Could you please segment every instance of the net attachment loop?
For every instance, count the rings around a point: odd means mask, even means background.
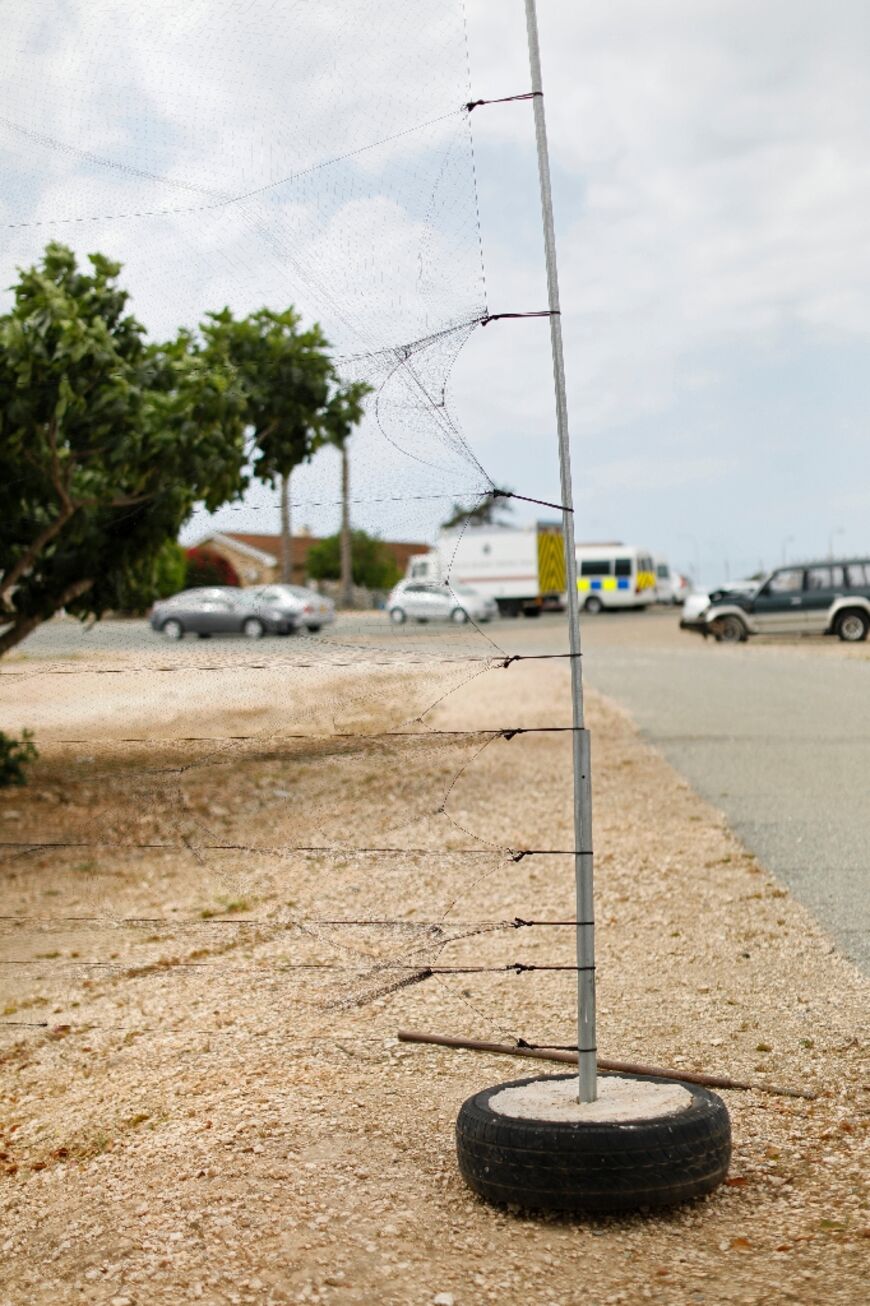
[[[539,90],[535,90],[525,93],[492,99],[480,99],[467,102],[463,107],[469,114],[478,107],[502,103],[528,101],[537,98],[543,98],[543,92]]]
[[[480,325],[485,326],[496,320],[538,318],[545,318],[561,316],[561,310],[541,310],[522,312],[505,312],[493,314],[486,313],[478,319]]]

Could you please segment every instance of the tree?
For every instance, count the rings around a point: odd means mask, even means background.
[[[488,494],[473,505],[467,507],[458,502],[454,502],[450,515],[442,524],[442,530],[467,527],[506,525],[504,517],[514,511],[511,503],[505,499]]]
[[[188,561],[186,552],[174,539],[165,543],[155,558],[153,600],[166,598],[184,589],[187,583]]]
[[[353,596],[352,536],[350,520],[350,476],[348,443],[354,427],[362,420],[364,399],[371,391],[371,387],[365,382],[351,383],[336,392],[327,408],[326,427],[328,440],[340,450],[341,460],[341,516],[340,539],[340,603],[346,607],[352,606]]]
[[[79,268],[71,249],[51,243],[40,264],[20,272],[11,310],[0,318],[0,655],[13,647],[62,607],[79,616],[98,617],[108,609],[135,610],[152,601],[162,548],[176,535],[197,501],[212,510],[240,494],[245,484],[245,399],[231,368],[215,364],[187,332],[168,344],[147,344],[142,324],[125,312],[128,296],[117,284],[121,266],[98,254],[89,256],[90,272]]]
[[[351,542],[353,562],[352,578],[354,584],[371,589],[390,589],[400,578],[401,574],[398,566],[383,541],[361,530],[351,531]],[[310,548],[307,562],[309,575],[312,579],[325,580],[339,580],[341,575],[341,537],[338,533],[317,542]]]
[[[302,330],[300,316],[291,308],[279,312],[264,308],[244,319],[236,319],[229,309],[209,315],[202,328],[207,354],[215,364],[231,366],[245,394],[253,477],[266,483],[281,486],[281,579],[290,580],[291,554],[289,481],[294,468],[308,461],[327,440],[341,445],[362,417],[362,401],[370,388],[359,383],[342,387],[328,351],[329,345],[318,324]]]

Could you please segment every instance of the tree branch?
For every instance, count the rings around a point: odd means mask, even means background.
[[[0,657],[21,642],[47,619],[42,616],[21,616],[11,627],[0,636]],[[52,615],[69,603],[83,594],[94,585],[93,579],[78,580],[70,585],[59,595]]]
[[[21,577],[31,568],[36,559],[49,542],[57,536],[75,512],[75,505],[65,505],[59,517],[52,523],[46,526],[15,564],[0,580],[0,599],[4,598]]]

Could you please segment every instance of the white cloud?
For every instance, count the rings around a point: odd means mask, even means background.
[[[740,389],[734,350],[772,359],[787,374],[789,337],[800,337],[802,350],[866,342],[870,331],[870,251],[863,228],[870,201],[869,8],[860,0],[824,7],[810,0],[620,0],[599,6],[539,0],[545,80],[557,198],[564,319],[574,429],[582,436],[577,463],[604,499],[655,485],[661,503],[678,487],[733,473],[733,453],[721,454],[722,431],[693,429],[678,414],[687,397]],[[233,194],[277,181],[456,107],[467,94],[461,5],[420,0],[151,1],[138,9],[122,0],[70,0],[50,13],[36,0],[0,0],[0,115],[56,139],[51,149],[0,127],[7,179],[0,216],[9,223],[198,204],[196,194],[98,166],[64,150],[64,144],[187,184]],[[139,314],[158,333],[228,300],[237,310],[293,300],[326,324],[341,351],[429,329],[444,315],[472,312],[478,301],[476,233],[466,160],[455,144],[456,119],[279,188],[264,198],[208,213],[6,230],[2,285],[12,280],[12,265],[34,257],[49,234],[121,257]],[[464,426],[496,480],[553,490],[546,325],[496,324],[475,335],[454,373]],[[529,104],[474,111],[491,310],[543,308],[544,285]],[[521,0],[468,0],[474,96],[510,95],[529,87]],[[610,447],[655,419],[673,431],[655,457]],[[793,362],[796,395],[802,380],[801,363]]]

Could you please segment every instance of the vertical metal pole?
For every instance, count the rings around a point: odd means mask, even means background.
[[[568,418],[552,198],[537,19],[536,0],[525,0],[532,90],[538,93],[533,100],[547,272],[553,369],[555,387],[566,572],[573,717],[573,761],[578,987],[579,1101],[592,1102],[597,1098],[597,1067],[595,997],[595,968],[590,758],[589,737],[584,720],[579,611]]]

